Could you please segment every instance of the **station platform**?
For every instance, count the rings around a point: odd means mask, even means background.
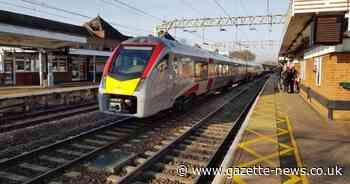
[[[221,167],[224,169],[232,168],[230,174],[216,176],[213,183],[218,184],[252,184],[310,184],[344,184],[349,183],[350,179],[350,158],[348,155],[350,152],[350,122],[340,122],[328,121],[322,117],[307,104],[299,94],[290,94],[279,92],[277,87],[277,76],[271,76],[259,97],[250,111],[247,118],[225,157]],[[268,169],[267,173],[256,172],[259,168]],[[255,169],[254,173],[248,173],[247,168]],[[244,174],[238,175],[238,171]]]
[[[4,87],[0,87],[0,100],[4,99],[13,98],[18,98],[28,96],[43,95],[53,93],[59,93],[73,91],[98,88],[99,83],[84,82],[81,82],[77,83],[71,83],[56,85],[52,87],[29,86],[24,86]]]
[[[94,83],[73,83],[71,84],[57,85],[53,87],[46,88],[35,86],[27,86],[5,87],[0,87],[0,119],[9,115],[10,114],[27,113],[45,109],[54,108],[60,106],[70,105],[75,104],[92,103],[96,102],[97,98],[98,90],[98,84]]]

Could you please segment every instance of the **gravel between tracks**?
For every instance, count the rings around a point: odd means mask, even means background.
[[[69,117],[55,121],[53,121],[38,125],[22,129],[4,133],[0,134],[0,160],[20,154],[24,152],[32,150],[41,146],[56,142],[57,141],[80,133],[99,126],[109,123],[111,121],[102,121],[105,120],[113,120],[120,119],[120,117],[115,117],[108,115],[106,115],[96,111],[88,113],[80,114],[75,116]]]

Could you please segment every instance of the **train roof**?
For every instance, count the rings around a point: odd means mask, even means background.
[[[237,61],[214,52],[200,48],[194,47],[189,45],[183,44],[177,41],[168,40],[168,39],[151,36],[147,36],[149,37],[137,37],[127,40],[126,43],[129,42],[133,42],[137,41],[138,42],[153,43],[157,43],[161,42],[174,52],[179,54],[188,55],[199,57],[204,57],[226,62],[230,62],[236,64],[244,64],[252,66],[260,66],[261,64],[245,62],[241,61]]]

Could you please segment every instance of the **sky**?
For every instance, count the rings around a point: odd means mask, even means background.
[[[183,18],[218,17],[224,16],[228,14],[232,16],[240,16],[267,15],[267,0],[0,0],[0,9],[54,20],[79,25],[81,25],[86,22],[91,18],[99,15],[114,26],[118,30],[124,34],[133,36],[146,35],[153,33],[155,27],[164,20],[178,19]],[[233,27],[227,27],[225,32],[220,31],[220,28],[206,28],[204,31],[204,41],[209,43],[216,42],[224,42],[235,41],[236,30],[238,41],[251,41],[274,40],[280,41],[282,37],[284,25],[275,25],[273,26],[254,26],[254,28],[247,26],[238,28],[238,31]],[[191,29],[195,33],[184,32],[181,30],[171,31],[171,35],[175,35],[178,40],[185,40],[188,44],[203,43],[203,29]],[[280,47],[276,46],[275,47],[257,48],[250,48],[257,56],[257,62],[276,59]],[[288,0],[270,0],[269,12],[273,14],[286,14],[288,7]],[[216,1],[223,7],[223,11],[215,2]],[[138,10],[132,9],[135,6]]]

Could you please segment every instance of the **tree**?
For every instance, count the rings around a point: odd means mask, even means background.
[[[229,52],[229,57],[233,59],[237,59],[245,61],[254,61],[256,59],[256,55],[250,51],[248,50],[244,50],[240,51],[233,51]]]

